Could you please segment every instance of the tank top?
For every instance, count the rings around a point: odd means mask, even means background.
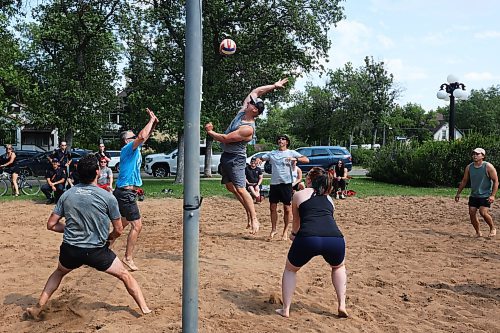
[[[473,162],[469,166],[469,172],[471,183],[471,197],[486,198],[490,196],[492,191],[492,187],[493,183],[487,174],[486,169],[488,162],[483,162],[480,167],[475,167]]]
[[[297,234],[297,237],[309,237],[313,236],[326,237],[343,237],[343,235],[339,229],[333,216],[334,208],[332,204],[328,199],[326,195],[317,195],[313,194],[309,199],[301,203],[299,207],[298,206],[300,217],[300,228]]]
[[[252,139],[256,138],[255,137],[255,122],[247,122],[243,121],[243,116],[244,118],[245,112],[241,110],[232,121],[226,130],[224,134],[228,134],[238,129],[240,126],[245,125],[251,126],[253,129],[253,134]],[[227,153],[244,156],[246,157],[246,146],[248,141],[241,141],[237,142],[230,143],[222,144],[222,150]]]
[[[291,172],[292,178],[292,182],[293,182],[297,179],[298,175],[297,166],[295,166],[295,167]]]

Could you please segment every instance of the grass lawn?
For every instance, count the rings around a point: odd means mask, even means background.
[[[439,187],[431,188],[421,187],[417,187],[389,184],[375,181],[368,177],[364,176],[354,176],[347,188],[356,192],[356,196],[362,198],[372,196],[431,196],[454,197],[457,188]],[[143,188],[147,197],[166,197],[183,198],[183,184],[174,184],[174,178],[166,178],[164,179],[144,179],[142,188]],[[203,197],[220,196],[233,197],[220,182],[220,178],[214,178],[208,179],[200,178],[200,192]],[[6,195],[0,197],[0,201],[33,199],[38,200],[44,200],[44,196],[41,192],[36,196],[31,197],[24,195],[17,197],[10,196],[10,188]],[[463,198],[468,195],[470,189],[465,189],[463,193]],[[265,178],[263,184],[269,184],[270,178]],[[169,189],[174,192],[168,193],[163,192]]]

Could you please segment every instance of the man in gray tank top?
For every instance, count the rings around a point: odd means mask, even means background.
[[[251,233],[254,234],[259,230],[259,225],[251,195],[246,190],[246,179],[245,175],[246,159],[246,144],[255,137],[255,120],[264,110],[264,103],[259,97],[278,88],[282,88],[288,82],[287,78],[275,82],[275,84],[262,86],[254,89],[250,93],[245,99],[242,107],[223,134],[215,132],[212,123],[206,123],[205,128],[206,132],[216,141],[221,142],[223,151],[220,162],[219,171],[222,176],[222,182],[230,192],[232,192],[246,210],[247,216],[247,228],[251,229]]]
[[[490,228],[489,237],[494,237],[496,234],[496,229],[494,225],[493,219],[489,212],[490,205],[495,201],[495,197],[499,184],[498,178],[496,170],[492,164],[484,161],[486,151],[482,148],[475,148],[472,153],[473,161],[465,169],[464,175],[454,200],[458,203],[461,192],[470,179],[471,185],[471,194],[469,198],[469,213],[471,222],[476,232],[477,238],[482,236],[479,227],[479,221],[477,215],[477,210]]]

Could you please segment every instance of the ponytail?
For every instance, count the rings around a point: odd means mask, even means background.
[[[329,195],[333,188],[334,170],[330,169],[326,171],[322,168],[318,167],[314,167],[309,171],[308,176],[310,179],[312,187],[314,191],[315,195]]]

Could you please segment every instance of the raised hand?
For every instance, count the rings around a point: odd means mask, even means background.
[[[274,84],[276,88],[283,88],[286,83],[288,82],[288,78],[283,78],[285,79],[282,79],[278,81]]]
[[[212,123],[210,122],[205,125],[205,129],[208,133],[208,131],[212,131],[214,127]]]

